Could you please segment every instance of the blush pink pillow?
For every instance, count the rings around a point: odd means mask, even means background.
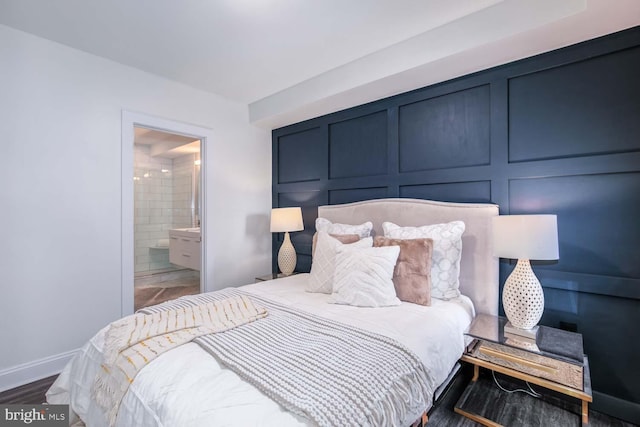
[[[394,271],[393,281],[397,296],[400,300],[426,306],[431,305],[431,261],[433,250],[433,240],[429,238],[415,239],[394,239],[381,236],[375,236],[373,246],[375,247],[390,246],[400,246],[400,253],[398,257]]]

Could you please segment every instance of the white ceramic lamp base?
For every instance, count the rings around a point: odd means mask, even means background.
[[[528,329],[516,328],[510,321],[505,324],[504,329],[505,338],[508,336],[518,336],[522,338],[535,341],[537,337],[538,327],[537,325],[532,328]]]
[[[278,253],[278,265],[280,270],[283,274],[287,276],[292,274],[295,268],[297,262],[297,258],[295,250],[290,239],[289,233],[285,231],[284,239],[283,243]]]
[[[516,267],[506,281],[503,289],[502,300],[504,309],[509,322],[505,327],[505,331],[515,334],[535,339],[537,332],[537,325],[541,318],[544,310],[544,297],[543,290],[527,259],[520,259],[517,263]]]

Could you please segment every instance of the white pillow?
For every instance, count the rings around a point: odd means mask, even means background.
[[[335,260],[337,249],[345,246],[361,248],[371,247],[373,242],[371,237],[362,239],[357,242],[345,245],[325,232],[318,232],[317,244],[315,250],[309,278],[306,287],[307,292],[325,293],[330,294],[333,289],[333,278],[335,267]]]
[[[354,225],[334,223],[324,218],[317,218],[315,224],[317,232],[323,231],[329,234],[343,235],[348,234],[357,234],[362,239],[370,236],[373,226],[372,222],[368,222],[358,225]]]
[[[402,304],[397,297],[392,279],[396,262],[400,251],[400,246],[387,246],[385,247],[375,247],[360,249],[345,247],[338,249],[335,266],[333,293],[329,299],[329,303],[350,305],[362,307],[373,307],[394,306]]]
[[[446,300],[460,296],[459,287],[460,261],[462,253],[462,242],[461,237],[465,230],[465,224],[461,221],[455,221],[447,223],[430,225],[418,227],[401,227],[388,221],[382,224],[385,237],[400,239],[433,238],[433,251],[431,267],[432,297]]]

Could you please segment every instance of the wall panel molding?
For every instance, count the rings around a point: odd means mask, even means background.
[[[544,288],[551,288],[586,293],[630,299],[640,300],[640,280],[609,276],[592,275],[570,272],[547,270],[537,270],[537,276],[545,283]],[[604,282],[607,286],[602,286]]]
[[[329,204],[340,204],[356,202],[366,200],[376,199],[390,197],[389,195],[388,188],[386,186],[382,187],[356,188],[348,189],[329,190]]]
[[[499,204],[501,214],[554,213],[559,217],[560,261],[533,264],[545,290],[547,307],[541,323],[556,327],[562,322],[576,324],[583,337],[590,362],[595,395],[608,397],[598,404],[599,410],[640,424],[640,417],[628,418],[640,399],[640,373],[633,362],[640,351],[638,339],[630,344],[625,332],[629,324],[640,324],[640,268],[636,256],[640,242],[640,77],[640,26],[625,31],[296,124],[273,131],[273,206],[304,204],[305,231],[296,235],[300,271],[310,271],[310,238],[318,204],[335,204],[382,197],[409,197],[461,202],[489,202]],[[514,266],[504,260],[500,265],[501,285]],[[280,245],[274,236],[274,260]]]
[[[409,185],[400,185],[400,197],[455,202],[488,203],[492,203],[491,194],[491,181],[486,180],[482,181],[456,182]]]
[[[385,109],[377,112],[329,124],[329,162],[328,173],[329,179],[382,175],[386,174],[388,161],[387,154],[387,113]]]
[[[277,183],[303,182],[306,181],[317,181],[321,179],[326,168],[316,160],[325,152],[322,142],[322,133],[320,128],[316,127],[298,132],[284,135],[279,138],[277,156],[278,161],[277,178]]]
[[[399,138],[399,167],[400,173],[471,166],[486,165],[490,163],[490,88],[488,84],[399,106],[398,134]]]
[[[637,76],[640,65],[640,46],[559,66],[509,79],[509,162],[515,162],[640,151],[640,139],[636,138],[640,131],[640,80]]]
[[[598,174],[537,178],[522,178],[509,180],[509,214],[556,214],[558,218],[558,237],[560,249],[560,261],[551,268],[556,270],[615,277],[640,279],[640,267],[636,250],[632,250],[640,241],[640,227],[638,219],[640,215],[640,171],[633,173]],[[605,281],[603,288],[608,287]]]

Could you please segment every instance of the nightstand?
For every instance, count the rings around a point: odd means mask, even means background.
[[[272,280],[280,278],[287,277],[289,277],[281,273],[276,274],[272,273],[267,275],[256,277],[255,280],[256,283],[264,281]],[[296,272],[294,272],[288,276],[299,274]]]
[[[474,373],[471,384],[463,394],[456,405],[454,411],[485,426],[495,426],[499,424],[469,410],[466,403],[483,397],[469,396],[470,387],[478,378],[480,368],[484,368],[549,389],[580,400],[582,424],[588,424],[588,405],[592,398],[588,360],[584,354],[582,338],[580,334],[539,325],[537,340],[529,340],[525,338],[505,333],[504,328],[507,318],[485,315],[478,315],[471,324],[466,335],[472,339],[460,360],[474,365]]]

